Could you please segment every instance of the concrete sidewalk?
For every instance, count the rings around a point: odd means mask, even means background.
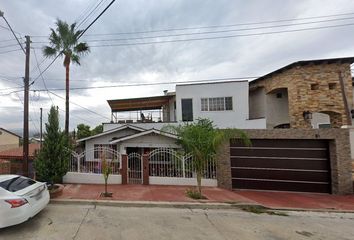
[[[332,210],[339,211],[354,211],[354,195],[343,196],[324,194],[302,193],[256,191],[231,191],[214,187],[203,187],[203,195],[207,197],[207,200],[194,200],[186,196],[185,191],[189,188],[185,186],[137,185],[108,185],[108,191],[113,193],[112,198],[108,198],[100,197],[100,193],[104,191],[104,185],[74,184],[67,184],[64,188],[63,194],[56,199],[56,203],[61,200],[72,202],[72,200],[81,200],[95,202],[101,202],[108,199],[110,203],[117,201],[124,203],[130,202],[143,203],[151,202],[162,203],[172,203],[176,205],[197,203],[212,204],[220,203],[221,208],[223,203],[253,205],[261,205],[268,208],[277,209],[321,210],[328,211]]]

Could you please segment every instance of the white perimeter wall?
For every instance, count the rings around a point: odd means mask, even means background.
[[[71,183],[90,184],[104,184],[104,181],[103,174],[82,173],[81,173],[69,172],[63,177],[63,182],[66,183]],[[110,175],[108,179],[108,184],[120,184],[122,183],[122,179],[121,175]]]
[[[179,178],[159,177],[151,177],[150,175],[149,180],[149,184],[152,185],[171,185],[190,186],[195,186],[197,185],[197,181],[196,178]],[[217,180],[215,179],[202,179],[202,186],[217,187]]]
[[[191,98],[193,103],[193,119],[202,118],[210,118],[218,128],[241,128],[245,129],[260,128],[266,128],[262,121],[258,121],[249,122],[248,95],[248,81],[240,81],[238,82],[215,83],[201,84],[177,85],[176,88],[176,113],[178,122],[182,122],[182,117],[181,100],[187,98]],[[233,110],[229,111],[201,111],[201,98],[229,97],[231,96],[233,100]]]

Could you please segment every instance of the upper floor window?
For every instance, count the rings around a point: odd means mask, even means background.
[[[201,98],[201,111],[224,111],[233,110],[232,97],[219,97],[215,98]]]

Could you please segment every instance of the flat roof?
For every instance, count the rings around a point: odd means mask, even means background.
[[[228,81],[221,81],[211,82],[213,81],[208,82],[192,83],[188,83],[188,82],[180,84],[176,84],[176,86],[197,85],[215,84],[231,83],[244,82],[248,82],[248,80],[230,80]]]
[[[352,64],[354,61],[354,57],[345,57],[343,58],[335,58],[325,59],[309,60],[305,60],[294,62],[290,64],[271,72],[263,76],[258,78],[251,81],[250,80],[250,84],[251,84],[260,80],[265,79],[269,77],[274,74],[280,73],[284,71],[292,68],[298,66],[302,66],[312,64],[316,64],[314,65],[320,64],[324,64],[343,63],[348,63]]]
[[[121,99],[111,100],[107,100],[108,103],[111,108],[112,112],[134,111],[135,110],[149,110],[160,109],[165,105],[169,103],[170,99],[174,97],[176,95],[162,95],[164,96],[143,97],[139,98]]]

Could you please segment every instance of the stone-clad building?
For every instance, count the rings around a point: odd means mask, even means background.
[[[332,127],[336,128],[345,125],[351,125],[351,111],[353,108],[353,91],[350,65],[354,62],[354,58],[344,58],[313,60],[296,62],[279,69],[250,82],[249,87],[250,118],[266,118],[268,129],[277,128],[315,128]]]

